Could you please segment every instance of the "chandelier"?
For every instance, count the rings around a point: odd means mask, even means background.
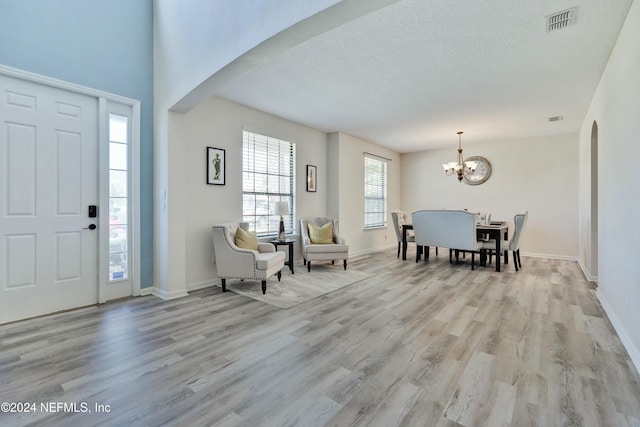
[[[442,165],[444,169],[447,176],[456,174],[459,181],[462,181],[464,174],[470,175],[474,173],[477,166],[477,162],[473,161],[464,161],[463,158],[461,144],[461,136],[464,132],[460,131],[456,133],[459,135],[457,162],[449,162]]]

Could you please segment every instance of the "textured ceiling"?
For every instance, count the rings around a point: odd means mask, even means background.
[[[457,145],[457,130],[464,130],[463,144],[518,139],[576,132],[580,126],[608,59],[632,0],[532,0],[403,0],[329,30],[287,49],[226,81],[211,94],[328,132],[341,131],[401,152],[411,152]],[[577,23],[556,32],[546,32],[545,16],[577,6]],[[563,116],[562,121],[548,122],[551,116]]]

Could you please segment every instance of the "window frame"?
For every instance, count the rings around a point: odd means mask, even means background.
[[[364,230],[387,227],[388,201],[387,193],[388,187],[388,163],[387,159],[365,153],[364,158]],[[379,209],[371,210],[371,206],[377,204]]]
[[[276,201],[288,201],[289,214],[283,217],[285,226],[285,234],[292,235],[295,229],[296,151],[296,146],[294,142],[270,136],[247,130],[242,130],[242,171],[243,221],[249,222],[251,230],[255,230],[258,238],[269,238],[278,236],[280,216],[274,214],[274,206]]]

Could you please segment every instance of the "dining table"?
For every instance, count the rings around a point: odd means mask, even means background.
[[[483,238],[494,239],[496,243],[496,266],[495,268],[497,272],[501,272],[501,242],[508,239],[508,225],[502,221],[495,221],[488,224],[476,224],[476,230],[478,238]],[[402,229],[402,259],[406,261],[407,243],[407,231],[413,229],[413,224],[403,224]],[[504,263],[508,264],[508,254],[505,250],[504,257]]]

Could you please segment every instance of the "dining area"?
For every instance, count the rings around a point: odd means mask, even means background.
[[[402,253],[402,260],[406,262],[409,243],[416,243],[416,264],[424,256],[424,262],[428,262],[431,247],[435,247],[435,253],[438,254],[438,248],[449,249],[449,260],[452,264],[454,256],[457,264],[461,254],[464,258],[470,253],[471,269],[474,270],[476,266],[486,266],[492,263],[495,254],[495,271],[500,273],[509,262],[509,252],[512,253],[513,262],[516,272],[522,267],[519,246],[522,234],[528,218],[528,211],[517,213],[514,217],[512,228],[506,221],[498,220],[491,220],[491,213],[470,212],[466,210],[419,210],[411,214],[398,210],[392,211],[392,217],[398,242],[398,258]],[[476,255],[480,256],[476,265]]]

